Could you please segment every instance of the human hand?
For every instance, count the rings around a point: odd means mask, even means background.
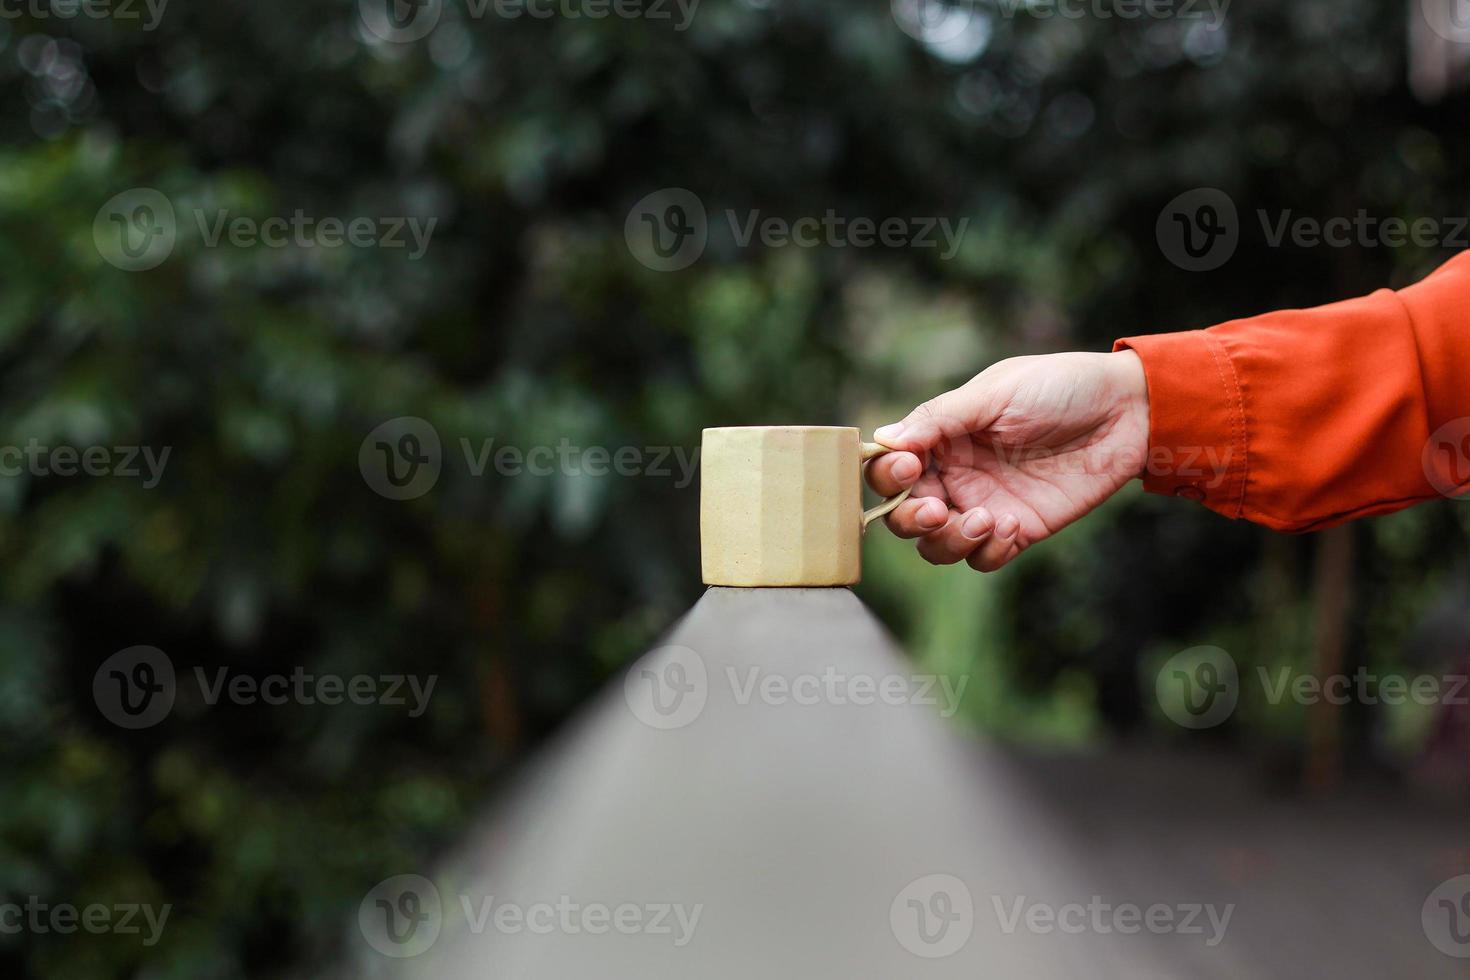
[[[878,429],[874,438],[895,451],[876,458],[866,469],[867,482],[879,493],[889,497],[912,485],[912,495],[885,519],[899,537],[916,538],[919,554],[933,564],[952,564],[964,560],[979,571],[996,571],[1025,549],[1090,512],[1145,468],[1149,435],[1148,391],[1142,364],[1136,353],[1126,350],[1113,353],[1067,353],[1013,358],[996,363],[959,388],[918,405],[902,422]]]

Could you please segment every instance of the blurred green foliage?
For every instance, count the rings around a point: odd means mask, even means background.
[[[658,20],[475,18],[453,0],[430,38],[396,45],[369,35],[349,0],[171,3],[154,31],[125,20],[21,16],[0,22],[0,443],[172,449],[156,489],[120,477],[5,476],[0,486],[0,900],[173,902],[170,926],[153,949],[125,936],[0,935],[0,966],[8,976],[189,978],[316,975],[341,951],[362,894],[385,875],[426,868],[512,764],[698,597],[697,489],[670,477],[474,476],[460,444],[695,448],[704,425],[786,422],[879,424],[1007,354],[1105,346],[1121,334],[1193,327],[1278,306],[1315,304],[1414,279],[1446,256],[1416,249],[1271,249],[1249,233],[1231,264],[1203,277],[1170,266],[1153,239],[1159,209],[1182,190],[1218,185],[1241,206],[1310,214],[1459,215],[1466,209],[1466,100],[1421,106],[1406,91],[1402,5],[1353,0],[1239,3],[1216,31],[1198,23],[1001,16],[982,4],[958,38],[929,44],[900,30],[885,3],[704,0],[686,32]],[[967,720],[997,733],[1072,742],[1154,727],[1150,670],[1176,649],[1217,642],[1249,666],[1310,660],[1312,541],[1275,539],[1187,504],[1130,493],[996,577],[928,567],[879,533],[863,591],[923,662],[974,675]],[[209,706],[183,684],[172,716],[141,732],[113,728],[93,704],[92,676],[109,654],[137,643],[163,648],[180,670],[438,675],[432,709],[417,719],[383,707]],[[661,274],[635,262],[623,238],[633,202],[664,186],[692,189],[713,214],[969,217],[973,226],[952,262],[918,249],[741,248],[712,220],[709,250],[688,270]],[[1445,502],[1360,528],[1351,637],[1356,660],[1393,665],[1416,618],[1456,575],[1468,511]],[[393,249],[205,247],[188,216],[222,209],[241,215],[414,216],[439,220],[423,259]],[[358,467],[359,446],[381,422],[411,414],[431,421],[444,443],[444,472],[431,493],[400,503],[373,493]],[[181,216],[178,246],[156,270],[128,273],[100,258],[92,222],[109,197],[134,187],[159,188]],[[1301,712],[1249,710],[1223,733],[1241,742],[1300,743]]]

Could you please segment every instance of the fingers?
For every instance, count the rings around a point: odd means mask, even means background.
[[[1013,515],[1003,515],[996,523],[995,529],[989,538],[971,552],[966,559],[969,565],[977,571],[988,572],[996,571],[1015,558],[1022,549],[1019,540],[1019,520]]]
[[[918,456],[907,452],[891,452],[872,460],[866,467],[865,474],[868,483],[873,490],[884,497],[892,496],[915,484],[923,472],[923,465]]]
[[[943,501],[933,497],[909,498],[887,516],[886,521],[888,527],[896,536],[909,539],[922,537],[945,527],[950,513],[949,509]]]
[[[920,556],[935,565],[950,565],[964,560],[978,547],[982,546],[992,536],[995,522],[989,511],[981,506],[967,512],[949,511],[947,523],[941,528],[927,535],[917,544]]]
[[[997,520],[986,507],[977,507],[962,513],[949,508],[938,498],[919,498],[906,501],[887,517],[888,525],[895,535],[904,538],[918,538],[917,549],[922,558],[936,565],[951,565],[965,560],[977,571],[988,572],[997,570],[1015,558],[1022,549],[1019,539],[1020,521],[1013,515],[1006,514]]]
[[[947,439],[957,439],[985,428],[995,420],[991,407],[992,401],[981,375],[960,388],[942,394],[916,407],[903,421],[881,427],[875,431],[874,440],[891,448],[916,453],[931,449]]]

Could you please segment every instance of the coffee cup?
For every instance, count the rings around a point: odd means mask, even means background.
[[[863,442],[858,428],[829,426],[708,427],[703,433],[701,456],[701,554],[703,581],[709,585],[747,587],[821,587],[853,585],[861,579],[861,542],[868,525],[897,507],[909,494],[908,489],[865,511],[862,507],[862,464],[891,450],[879,444]]]

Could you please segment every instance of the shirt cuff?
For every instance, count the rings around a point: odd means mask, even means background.
[[[1150,425],[1149,452],[1142,480],[1146,491],[1194,500],[1232,519],[1241,517],[1249,468],[1247,428],[1243,393],[1233,364],[1220,339],[1203,330],[1118,339],[1113,350],[1131,349],[1138,354],[1145,372],[1149,398]]]

